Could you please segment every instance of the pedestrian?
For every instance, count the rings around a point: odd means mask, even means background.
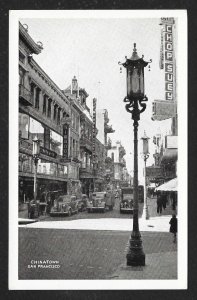
[[[164,209],[165,211],[167,200],[166,193],[162,193],[162,206]]]
[[[171,219],[169,223],[170,225],[170,232],[173,233],[173,243],[176,243],[177,227],[177,219],[175,214],[173,214]]]
[[[157,213],[160,214],[162,213],[162,199],[161,194],[157,194]]]

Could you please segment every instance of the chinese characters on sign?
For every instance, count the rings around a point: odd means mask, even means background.
[[[96,162],[95,144],[96,134],[96,101],[97,101],[95,97],[93,100],[93,127],[92,142],[92,148],[93,164],[97,163]]]
[[[69,135],[69,126],[66,122],[63,126],[63,156],[64,158],[68,158],[68,151]]]

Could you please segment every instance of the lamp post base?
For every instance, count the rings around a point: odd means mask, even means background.
[[[142,218],[145,220],[149,220],[150,216],[148,211],[148,207],[144,207],[143,210]]]
[[[143,252],[141,236],[140,233],[132,233],[131,238],[129,242],[129,249],[127,255],[126,254],[127,264],[129,266],[145,266],[145,253]]]

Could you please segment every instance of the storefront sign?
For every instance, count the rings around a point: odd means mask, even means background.
[[[96,133],[96,101],[97,101],[95,97],[93,100],[93,127],[92,142],[92,159],[93,157],[92,161],[94,165],[96,162],[96,153],[95,149],[96,151],[95,147]]]
[[[156,178],[164,176],[163,175],[162,170],[160,167],[156,167],[155,166],[151,167],[146,167],[146,176],[150,178]]]
[[[176,113],[176,109],[175,104],[173,101],[159,100],[154,100],[154,102],[152,104],[152,120],[157,120],[159,121],[167,119],[174,117]]]
[[[57,153],[48,149],[41,146],[40,147],[40,152],[41,154],[55,158],[57,157]]]
[[[161,37],[160,58],[160,69],[164,69],[165,67],[165,100],[172,101],[174,101],[174,55],[173,34],[173,30],[174,18],[161,18]]]
[[[167,21],[163,26],[164,36],[164,45],[165,69],[165,100],[172,101],[174,100],[174,92],[173,94],[174,88],[174,72],[173,67],[174,63],[173,42],[173,25],[171,21],[171,19],[168,25]]]
[[[63,126],[63,157],[67,159],[68,158],[69,140],[69,126],[66,122]]]

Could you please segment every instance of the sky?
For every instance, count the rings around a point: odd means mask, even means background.
[[[147,166],[152,165],[154,162],[152,154],[155,152],[155,146],[152,142],[152,138],[156,133],[169,134],[171,125],[171,120],[159,121],[152,121],[152,102],[156,99],[164,100],[164,71],[159,69],[160,44],[161,40],[160,33],[160,18],[132,18],[94,19],[64,18],[60,19],[34,18],[28,18],[24,19],[20,19],[20,23],[28,25],[28,32],[35,42],[42,41],[44,50],[38,55],[34,55],[34,59],[60,88],[64,89],[69,86],[74,75],[77,77],[80,87],[85,89],[89,95],[87,103],[90,108],[92,107],[92,98],[97,97],[97,108],[104,108],[108,110],[108,115],[110,120],[109,124],[115,129],[115,133],[108,135],[114,144],[119,139],[127,152],[125,157],[128,171],[132,174],[133,168],[133,123],[131,119],[131,115],[125,109],[125,104],[123,100],[126,95],[126,71],[123,66],[121,74],[118,61],[125,62],[125,56],[130,57],[133,51],[133,44],[136,43],[137,52],[140,57],[144,54],[144,60],[148,61],[152,58],[151,69],[150,73],[145,67],[145,93],[148,97],[147,108],[140,116],[138,131],[139,147],[139,181],[142,182],[143,172],[143,161],[140,154],[142,151],[142,142],[140,139],[146,130],[146,135],[150,138],[149,142],[150,156],[147,162]]]

